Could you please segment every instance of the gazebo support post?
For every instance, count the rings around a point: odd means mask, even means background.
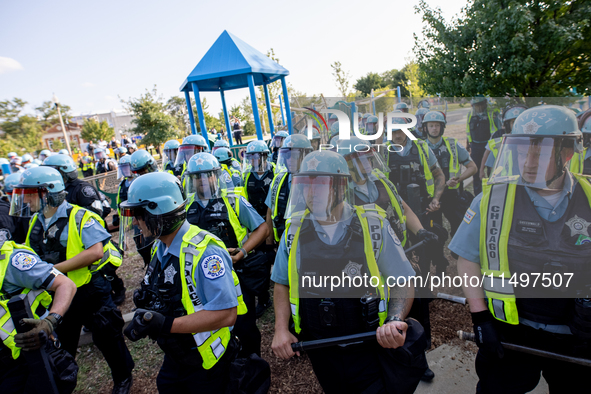
[[[184,92],[190,122],[191,130],[192,134],[196,134],[196,128],[194,116],[192,110],[191,100],[190,95],[188,91]]]
[[[221,99],[223,108],[224,117],[226,125],[226,130],[229,142],[230,147],[234,146],[232,135],[232,130],[231,132],[232,127],[229,120],[225,98],[225,94],[222,88],[220,88]]]
[[[270,127],[269,126],[271,137],[272,138],[273,138],[275,129],[274,130],[273,118],[272,109],[269,95],[268,86],[266,82],[263,83],[267,110],[268,119]]]
[[[283,95],[285,103],[285,109],[288,127],[288,133],[291,135],[293,131],[292,128],[292,124],[291,111],[289,102],[289,98],[288,94],[287,87],[284,76],[281,76],[281,81],[283,93]]]
[[[254,78],[252,74],[248,74],[246,77],[248,82],[251,101],[253,114],[257,135],[258,140],[262,141],[263,139],[262,131],[260,122],[260,118],[257,104],[255,87]]]
[[[200,97],[199,90],[197,83],[192,83],[193,91],[196,103],[200,126],[202,135],[205,139],[209,146],[209,140],[205,122],[203,110],[201,103]]]

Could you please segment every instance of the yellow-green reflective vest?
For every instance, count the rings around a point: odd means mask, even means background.
[[[20,348],[16,347],[14,340],[16,334],[16,330],[7,305],[10,299],[0,290],[0,339],[6,347],[10,348],[13,359],[17,359],[20,354]],[[35,318],[40,319],[47,317],[52,299],[48,292],[42,289],[37,290],[23,289],[20,294],[27,294],[27,300]],[[24,249],[29,251],[34,254],[36,253],[30,248],[24,245],[19,245],[12,241],[0,242],[0,289],[1,289],[4,281],[8,265],[14,249]]]
[[[240,224],[239,218],[240,208],[239,199],[242,195],[242,188],[234,188],[223,192],[222,197],[228,213],[229,220],[236,237],[239,247],[242,248],[244,244],[248,239],[248,230]],[[186,205],[186,212],[189,208],[195,201],[195,194],[190,196]],[[237,193],[233,192],[237,189]],[[227,249],[225,245],[223,249]]]
[[[412,144],[416,145],[419,155],[420,160],[424,175],[426,184],[426,189],[428,194],[431,199],[434,195],[434,180],[432,172],[429,167],[428,162],[428,149],[430,149],[425,141],[421,140],[411,140]],[[387,154],[387,164],[389,165],[390,154]]]
[[[185,280],[181,282],[182,289],[181,302],[188,315],[203,310],[203,306],[196,293],[194,278],[195,270],[198,266],[199,257],[203,255],[210,244],[216,245],[221,248],[225,249],[225,245],[214,235],[195,226],[191,225],[189,230],[183,237],[181,245],[181,253],[179,259],[180,272],[185,273]],[[228,326],[216,330],[192,334],[203,361],[202,365],[204,369],[211,369],[222,356],[227,348],[231,335]],[[244,302],[238,277],[231,266],[226,268],[231,270],[238,302],[237,315],[243,315],[248,311]],[[160,242],[157,242],[152,249],[152,257],[156,252]]]
[[[495,161],[498,156],[498,154],[499,148],[503,139],[503,137],[497,137],[499,138],[492,139],[488,141],[488,146],[495,159]]]
[[[487,109],[487,115],[489,122],[490,134],[491,136],[498,130],[496,125],[494,121],[494,113],[497,111],[491,111]],[[466,132],[468,141],[472,143],[472,139],[470,129],[470,124],[471,118],[473,114],[473,111],[470,111],[467,118]]]
[[[450,179],[456,177],[460,175],[460,168],[459,159],[457,151],[457,139],[443,136],[442,138],[448,151],[450,155],[449,170],[449,175]],[[455,187],[447,187],[450,189],[458,189],[460,185],[459,181]]]
[[[380,170],[374,169],[371,173],[378,178],[378,179],[383,185],[387,192],[392,206],[395,211],[400,223],[403,230],[403,239],[401,239],[401,246],[404,247],[407,241],[407,237],[406,218],[404,208],[402,204],[402,200],[399,195],[395,186]]]
[[[584,148],[583,152],[579,153],[575,152],[573,156],[570,161],[570,172],[578,174],[582,174],[584,170],[584,164],[586,153],[588,148]]]
[[[70,259],[77,255],[85,250],[81,237],[83,227],[90,219],[94,219],[100,223],[104,228],[105,225],[103,219],[95,213],[84,209],[76,205],[72,205],[72,210],[69,217],[68,226],[68,237],[66,249],[66,259]],[[90,282],[93,273],[99,270],[109,263],[118,268],[122,262],[122,256],[114,245],[109,240],[103,247],[103,257],[90,265],[91,266],[84,267],[71,271],[66,274],[78,287],[80,287]],[[37,213],[30,219],[29,228],[25,243],[26,246],[30,247],[30,234],[38,218],[39,213]]]
[[[377,289],[380,299],[378,313],[380,326],[383,324],[387,316],[387,309],[389,297],[389,290],[385,283],[385,279],[380,272],[377,263],[382,247],[382,242],[372,242],[372,236],[375,228],[381,234],[382,229],[387,221],[385,211],[373,203],[362,206],[355,206],[354,208],[361,225],[364,237],[364,250],[370,276],[379,278],[379,283]],[[304,212],[295,213],[286,223],[285,236],[285,241],[289,252],[288,263],[289,295],[291,311],[296,333],[301,333],[301,318],[299,314],[299,278],[297,257],[298,257],[297,249],[299,245],[299,238],[301,226],[305,218],[309,216],[310,212],[307,208]],[[381,239],[381,235],[375,238]],[[286,240],[292,240],[289,244]]]
[[[480,256],[481,273],[487,277],[483,282],[485,295],[488,300],[488,308],[496,319],[512,325],[519,324],[518,314],[513,286],[510,282],[512,274],[509,269],[508,250],[509,235],[513,219],[516,190],[517,184],[498,184],[490,185],[483,183],[482,199],[480,205],[480,215],[481,219],[479,252]],[[585,177],[576,174],[572,174],[579,182],[591,206],[591,186]],[[492,274],[492,280],[488,278]]]
[[[271,212],[271,217],[273,224],[274,237],[276,242],[279,242],[281,238],[279,232],[275,226],[275,219],[279,213],[278,209],[279,205],[279,200],[280,192],[285,182],[288,180],[289,175],[290,174],[286,171],[279,173],[275,175],[270,186],[272,207]],[[282,215],[285,215],[285,212],[282,212]],[[287,206],[287,200],[286,203]]]

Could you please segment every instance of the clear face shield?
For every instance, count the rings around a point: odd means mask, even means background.
[[[178,155],[178,149],[167,149],[163,151],[164,158],[163,156],[163,163],[172,162],[170,163],[175,163],[176,159]]]
[[[39,154],[39,155],[38,159],[42,161],[43,161],[49,156],[47,156],[44,154]]]
[[[131,168],[131,164],[129,163],[120,163],[118,167],[118,179],[124,178],[122,177],[129,178],[133,176],[133,174]]]
[[[185,175],[185,190],[187,197],[195,193],[195,200],[209,200],[219,198],[222,196],[227,188],[221,169],[198,173]]]
[[[370,178],[373,170],[379,171],[385,174],[390,170],[385,164],[380,154],[377,154],[373,148],[369,148],[369,150],[364,152],[354,152],[345,156],[353,182],[358,183],[365,183],[365,181]]]
[[[292,174],[297,174],[299,171],[301,163],[307,154],[311,152],[311,149],[291,148],[281,148],[278,155],[277,166],[279,167],[279,171],[286,171]]]
[[[351,206],[352,194],[348,184],[349,180],[347,176],[320,175],[316,176],[303,175],[295,175],[292,181],[292,188],[285,217],[289,217],[298,212],[302,212],[307,209],[311,212],[311,217],[321,222],[320,224],[335,224],[349,219],[352,213]]]
[[[563,175],[565,171],[565,167],[575,151],[575,146],[578,141],[575,137],[562,137],[558,138],[544,137],[512,136],[508,135],[504,138],[492,173],[488,181],[489,184],[496,184],[507,183],[525,186],[545,190],[561,190],[563,186]]]
[[[377,133],[377,123],[373,122],[367,122],[365,126],[366,135],[373,135]]]
[[[148,164],[142,168],[138,170],[134,171],[132,171],[135,176],[139,176],[154,172],[158,172],[158,166],[156,161],[152,161],[154,162]]]
[[[15,217],[28,218],[32,217],[34,213],[40,212],[44,212],[48,205],[47,199],[48,193],[45,188],[14,188],[12,195],[9,215]]]
[[[268,166],[267,161],[268,157],[268,153],[255,153],[245,153],[244,158],[242,169],[243,167],[243,173],[252,172],[258,172],[262,173],[268,170]]]
[[[123,251],[128,253],[136,250],[140,250],[151,247],[155,240],[159,238],[162,233],[163,225],[162,215],[152,215],[144,208],[151,203],[147,202],[144,204],[127,208],[121,208],[119,239],[119,245]]]
[[[188,162],[191,157],[197,153],[205,151],[203,147],[194,145],[181,145],[178,150],[178,154],[174,163],[175,166],[182,166],[183,164]]]
[[[425,123],[428,135],[433,138],[437,138],[441,136],[441,132],[443,125],[439,122],[435,122],[431,121]]]
[[[310,141],[310,142],[312,146],[312,150],[315,151],[319,150],[321,140],[318,138]]]
[[[285,138],[285,137],[278,136],[274,136],[272,141],[270,145],[271,148],[277,148],[277,149],[281,148],[282,145]]]
[[[97,161],[99,160],[106,159],[107,157],[105,153],[106,152],[97,152],[93,154],[95,155],[94,156]]]

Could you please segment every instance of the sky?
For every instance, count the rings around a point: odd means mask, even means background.
[[[181,94],[178,88],[221,33],[227,30],[263,53],[272,47],[280,63],[291,72],[287,80],[297,90],[311,95],[323,93],[327,97],[338,96],[330,64],[339,60],[351,76],[351,83],[370,72],[380,72],[404,66],[406,58],[412,55],[413,33],[421,34],[422,18],[413,10],[419,0],[399,1],[259,1],[151,1],[112,0],[94,1],[5,1],[0,3],[0,101],[19,97],[28,102],[28,112],[56,95],[61,103],[71,106],[73,115],[117,111],[124,109],[120,99],[137,97],[155,85],[164,98]],[[454,0],[426,0],[430,6],[441,8],[447,21],[460,12],[466,2]],[[237,104],[249,94],[247,89],[226,92],[228,107]],[[204,93],[210,106],[209,113],[216,114],[222,109],[218,93]]]

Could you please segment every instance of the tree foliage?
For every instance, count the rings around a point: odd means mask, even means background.
[[[60,123],[57,109],[54,104],[50,101],[44,101],[41,106],[35,108],[39,115],[42,126],[45,129]],[[71,117],[70,113],[71,111],[71,107],[67,105],[63,104],[59,104],[62,117],[64,122],[68,122]]]
[[[422,0],[416,8],[416,13],[421,13],[424,25],[421,39],[415,35],[415,53],[419,66],[421,84],[429,94],[440,93],[445,96],[472,96],[479,93],[496,97],[511,96],[568,96],[571,87],[577,87],[580,91],[591,88],[591,39],[591,3],[587,0],[561,0],[532,2],[528,0],[471,0],[458,16],[448,23],[443,19],[440,8],[433,9]]]
[[[0,152],[4,155],[10,151],[18,151],[23,149],[27,152],[32,152],[41,148],[41,142],[43,130],[36,117],[22,113],[27,102],[17,97],[12,100],[8,100],[0,101],[0,129],[4,134],[2,137],[4,142],[0,147],[3,150],[7,149],[7,152]]]
[[[89,141],[97,141],[102,140],[109,141],[115,134],[114,128],[110,127],[106,121],[99,122],[94,119],[86,119],[82,126],[81,132],[81,136],[84,140]]]
[[[129,113],[133,114],[134,118],[131,122],[135,125],[130,131],[130,133],[143,136],[142,143],[148,145],[152,144],[156,146],[162,144],[170,139],[176,138],[179,132],[175,118],[167,112],[167,107],[162,97],[158,95],[156,86],[150,91],[148,90],[137,98],[131,98],[126,101],[121,100]]]
[[[335,82],[341,96],[342,97],[347,97],[349,92],[350,79],[351,77],[349,73],[343,70],[341,62],[337,61],[331,64],[332,72],[333,77],[335,78]]]
[[[360,92],[364,98],[370,95],[372,90],[377,90],[382,88],[386,86],[386,84],[383,77],[377,73],[373,72],[369,72],[366,76],[359,78],[353,86],[353,88]]]

